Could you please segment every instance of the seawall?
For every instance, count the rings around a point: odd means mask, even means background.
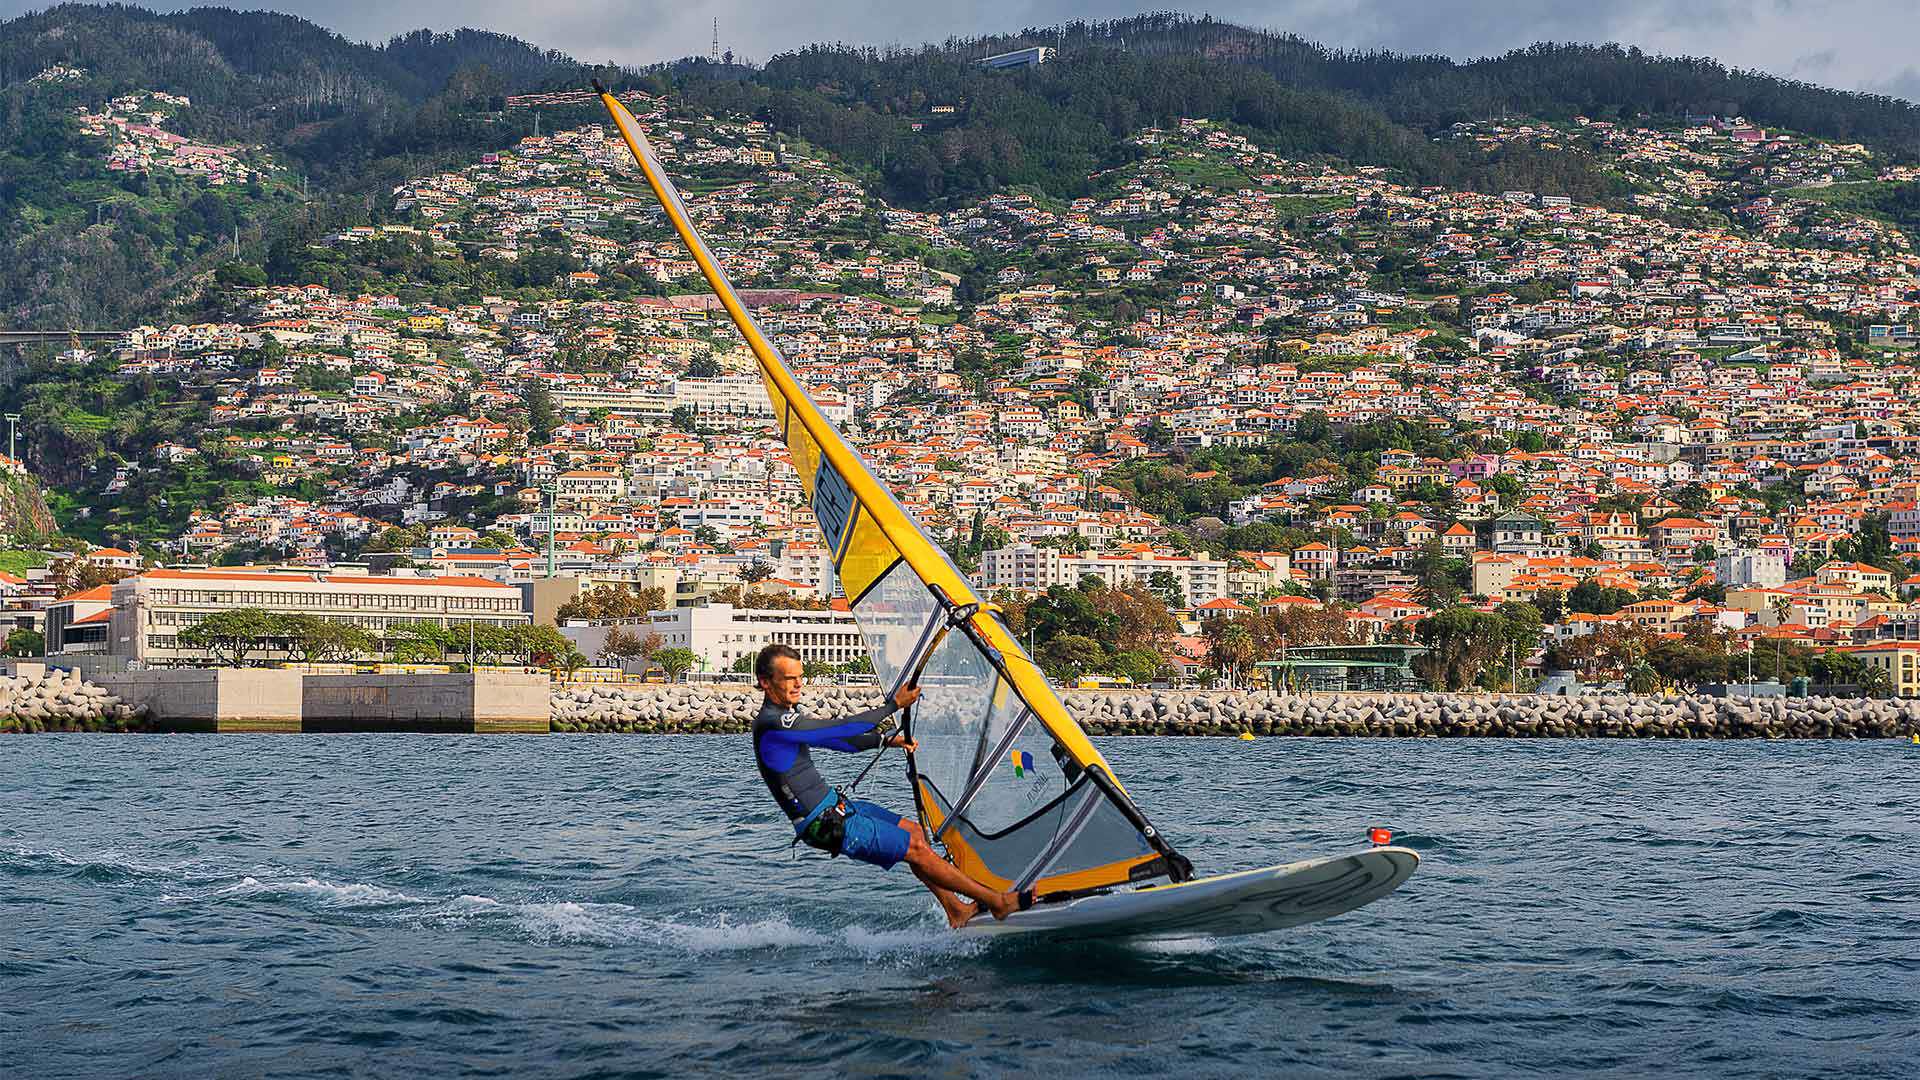
[[[551,728],[549,679],[541,673],[319,675],[280,669],[189,669],[108,673],[89,683],[72,673],[19,662],[12,676],[0,676],[0,732],[117,731],[233,733],[414,732],[546,734]]]

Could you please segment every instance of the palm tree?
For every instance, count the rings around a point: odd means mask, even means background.
[[[1230,683],[1236,682],[1242,665],[1253,657],[1255,650],[1255,643],[1251,633],[1243,623],[1231,622],[1220,628],[1213,638],[1210,649],[1214,663],[1225,672]]]
[[[653,658],[654,662],[658,663],[666,673],[670,681],[678,681],[682,675],[693,667],[699,658],[690,650],[682,647],[662,649]]]
[[[1872,698],[1888,698],[1894,695],[1894,687],[1891,673],[1885,668],[1872,664],[1863,665],[1858,677],[1859,683],[1863,695]]]

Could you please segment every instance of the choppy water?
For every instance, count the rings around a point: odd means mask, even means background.
[[[1388,824],[1426,860],[1411,884],[1371,908],[1313,927],[1264,937],[1137,946],[954,942],[910,877],[806,854],[794,862],[739,737],[141,737],[47,736],[0,740],[0,1076],[263,1076],[1107,1075],[1891,1077],[1920,1076],[1919,748],[1893,743],[1106,740],[1117,773],[1203,871],[1238,869],[1359,846],[1366,825]],[[904,788],[891,776],[862,792],[904,806]]]

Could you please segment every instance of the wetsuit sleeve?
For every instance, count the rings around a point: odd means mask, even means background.
[[[797,717],[791,726],[783,726],[767,731],[769,737],[842,752],[856,752],[875,749],[882,745],[885,737],[874,728],[896,711],[893,705],[886,704],[867,711],[840,718],[819,718]]]

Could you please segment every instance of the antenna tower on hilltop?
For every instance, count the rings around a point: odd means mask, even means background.
[[[720,53],[717,16],[713,21],[713,32],[710,50],[710,63],[719,63]]]

